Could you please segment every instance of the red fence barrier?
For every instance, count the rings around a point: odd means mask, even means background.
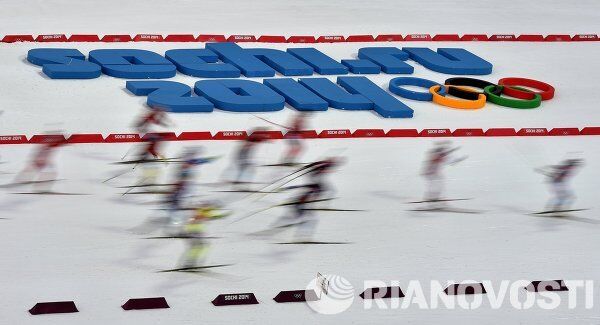
[[[344,42],[347,40],[343,37],[345,36],[337,36],[333,35],[331,36],[321,36],[317,38],[316,42],[319,43],[331,43]]]
[[[382,35],[378,35],[375,39],[376,41],[387,42],[392,42],[403,41],[404,39],[402,35],[398,34],[386,34]]]
[[[196,37],[194,35],[190,34],[173,34],[171,35],[167,35],[164,40],[166,42],[194,42],[196,41]]]
[[[483,34],[465,34],[459,39],[462,41],[487,41],[489,40],[487,35]]]
[[[132,39],[130,35],[106,35],[100,40],[103,42],[128,42],[132,41]]]
[[[34,40],[37,42],[66,42],[68,41],[67,37],[63,34],[50,34],[48,35],[38,35],[36,39]]]
[[[35,41],[32,35],[7,35],[2,38],[2,42],[6,43],[23,42],[33,42]]]
[[[229,42],[256,42],[257,40],[255,36],[251,35],[232,35],[226,40]]]
[[[435,41],[460,41],[461,39],[461,37],[457,34],[440,34],[433,36],[432,40]]]
[[[133,41],[138,42],[163,42],[164,40],[162,35],[150,34],[137,34],[133,39]]]
[[[485,136],[516,136],[517,134],[516,130],[513,128],[491,128],[484,132]]]
[[[450,129],[423,129],[419,134],[419,136],[424,137],[445,137],[452,136]]]
[[[491,36],[490,35],[489,41],[516,41],[516,36],[512,34],[495,34]]]
[[[227,40],[224,35],[199,35],[196,40],[200,42],[226,42]]]
[[[316,41],[315,37],[313,36],[291,36],[287,39],[287,43],[315,43]]]
[[[417,137],[420,135],[419,134],[418,130],[414,129],[393,129],[389,131],[386,134],[387,137]]]
[[[563,127],[561,128],[522,128],[517,131],[513,128],[491,128],[486,130],[478,128],[460,128],[453,131],[446,128],[430,128],[421,130],[413,129],[392,129],[388,131],[381,129],[358,129],[353,132],[348,129],[335,129],[318,131],[314,130],[306,130],[298,132],[288,132],[284,134],[280,131],[258,131],[269,139],[278,140],[298,137],[307,139],[350,138],[415,137],[497,137],[520,136],[567,136],[590,135],[600,135],[600,127],[585,127],[581,129],[574,127]],[[58,136],[70,143],[115,143],[140,142],[149,138],[150,134],[146,134],[142,138],[139,134],[121,133],[119,134],[110,134],[105,138],[100,134],[71,134],[67,140],[63,135],[50,135],[46,134],[34,135],[29,139],[24,135],[10,135],[0,136],[0,144],[22,144],[43,143],[50,137]],[[207,131],[192,131],[190,132],[183,132],[177,136],[174,132],[163,132],[159,133],[166,141],[222,140],[243,140],[248,138],[248,133],[244,131],[219,131],[213,135]]]
[[[524,34],[520,35],[508,34],[465,34],[461,36],[457,34],[438,34],[434,35],[426,34],[409,34],[404,37],[400,34],[362,35],[351,35],[347,37],[341,35],[327,36],[291,36],[287,38],[281,35],[264,35],[259,37],[245,34],[225,36],[220,34],[216,35],[198,35],[197,37],[192,34],[174,34],[164,37],[158,34],[138,34],[134,36],[122,34],[116,35],[106,35],[101,38],[94,34],[88,35],[73,35],[69,37],[63,34],[41,34],[36,37],[28,34],[21,35],[5,35],[1,42],[7,43],[22,42],[119,42],[141,41],[162,42],[242,42],[283,43],[305,43],[362,42],[388,42],[411,41],[508,41],[531,42],[560,42],[583,41],[600,41],[598,34],[578,34],[573,36],[566,34],[552,34],[548,35],[534,34]]]
[[[352,136],[351,131],[348,129],[341,129],[337,130],[324,130],[319,133],[319,138],[347,138]]]
[[[382,129],[357,129],[351,136],[359,138],[364,137],[386,137],[386,132]]]
[[[286,41],[286,40],[285,36],[274,36],[262,35],[264,36],[260,36],[257,41],[259,42],[270,43],[285,43]]]
[[[346,38],[346,42],[374,42],[375,40],[374,36],[372,35],[351,35]]]
[[[100,40],[99,36],[97,35],[71,35],[68,39],[69,42],[99,42]]]

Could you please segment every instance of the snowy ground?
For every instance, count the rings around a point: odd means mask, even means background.
[[[0,324],[120,324],[329,323],[388,323],[581,324],[600,324],[600,265],[596,256],[600,246],[597,186],[600,173],[600,137],[563,137],[461,138],[453,140],[470,159],[447,169],[447,196],[473,199],[452,203],[458,208],[482,211],[478,214],[415,213],[408,201],[421,199],[425,184],[418,174],[426,152],[436,140],[423,138],[310,140],[303,160],[310,161],[340,151],[348,161],[332,179],[339,198],[329,203],[332,208],[360,209],[364,212],[319,213],[316,240],[353,242],[349,245],[282,247],[273,242],[290,239],[290,232],[272,240],[249,239],[245,234],[262,229],[288,210],[273,209],[233,224],[235,219],[289,198],[282,194],[267,195],[261,200],[243,199],[244,195],[219,192],[217,187],[197,187],[199,195],[229,203],[235,214],[210,226],[211,234],[222,238],[214,240],[209,263],[236,263],[210,276],[154,273],[174,266],[185,247],[180,240],[149,240],[131,230],[149,217],[160,215],[156,205],[140,203],[158,198],[122,194],[120,187],[137,181],[134,172],[105,185],[101,182],[123,168],[113,164],[130,148],[128,144],[75,145],[59,150],[57,191],[89,194],[78,196],[32,196],[13,194],[17,189],[0,190],[0,285],[4,298],[0,308]],[[599,1],[453,1],[304,1],[297,3],[281,1],[212,1],[76,2],[64,0],[28,1],[0,1],[0,34],[64,34],[159,33],[201,34],[310,35],[412,33],[562,34],[599,33],[600,19]],[[360,128],[579,127],[600,125],[595,96],[600,43],[413,43],[385,43],[390,46],[464,47],[494,64],[494,73],[483,78],[493,81],[513,75],[543,80],[556,86],[556,98],[534,111],[510,110],[489,104],[478,112],[466,112],[405,100],[415,111],[414,119],[383,119],[369,112],[345,112],[333,109],[315,116],[309,125],[314,129]],[[105,76],[91,81],[51,81],[41,74],[41,68],[25,62],[27,50],[38,47],[69,47],[86,52],[99,48],[141,48],[163,53],[168,49],[200,46],[204,44],[150,43],[104,44],[0,44],[0,134],[33,134],[59,129],[69,133],[115,133],[131,131],[131,121],[141,112],[145,98],[132,96],[124,90],[125,80]],[[360,293],[364,280],[399,281],[404,290],[410,280],[430,281],[550,279],[595,280],[595,308],[517,310],[508,305],[496,311],[487,304],[474,311],[441,309],[365,310],[359,297],[347,312],[332,316],[319,315],[303,304],[277,304],[271,299],[281,290],[302,289],[319,272],[345,276]],[[590,209],[562,219],[529,216],[530,212],[542,210],[549,193],[542,176],[533,171],[534,167],[555,163],[574,151],[587,162],[572,184],[579,198],[574,207]],[[237,130],[262,125],[261,121],[246,114],[215,113],[171,116],[175,124],[172,131]],[[167,156],[175,156],[183,146],[203,145],[208,155],[226,155],[218,161],[202,168],[199,182],[215,182],[225,176],[236,142],[201,142],[169,143]],[[0,184],[7,184],[25,164],[33,145],[9,145],[0,147]],[[75,300],[81,313],[32,317],[26,311],[37,301]],[[257,306],[215,307],[209,302],[219,293],[254,292],[261,303]],[[129,298],[165,296],[172,309],[123,312],[119,306]],[[360,47],[383,44],[311,44],[336,59],[353,58]],[[262,146],[257,156],[261,163],[273,163],[283,150],[283,140]],[[415,64],[415,76],[441,81],[451,76],[435,73]],[[288,121],[292,108],[262,116],[279,123]],[[268,181],[284,172],[260,167],[256,179]],[[393,76],[383,74],[369,77],[383,88]],[[249,44],[241,46],[282,48],[301,45]],[[173,80],[192,85],[196,79],[178,74]],[[174,166],[166,166],[164,181],[168,181]]]
[[[465,0],[433,0],[429,1],[413,0],[392,1],[380,0],[367,1],[359,0],[340,1],[307,0],[300,2],[269,0],[258,0],[254,1],[234,0],[224,2],[216,0],[193,1],[189,0],[172,1],[148,0],[143,2],[108,0],[99,3],[87,1],[76,2],[69,0],[29,0],[25,1],[3,0],[0,15],[0,31],[7,34],[30,33],[71,33],[75,34],[162,33],[241,34],[287,35],[316,34],[320,35],[373,33],[380,34],[399,33],[403,34],[420,33],[523,33],[566,34],[598,32],[600,25],[597,0],[580,0],[573,2],[554,0],[527,1],[523,0],[499,3],[492,0],[473,1]]]
[[[211,235],[224,237],[214,241],[209,263],[237,263],[233,266],[218,270],[218,278],[184,274],[156,274],[157,270],[173,267],[185,247],[179,240],[149,240],[131,230],[153,214],[155,206],[132,204],[157,199],[130,195],[121,200],[121,190],[113,187],[135,183],[135,174],[120,177],[109,186],[100,182],[123,168],[109,163],[118,160],[128,145],[76,145],[65,148],[60,154],[58,191],[88,193],[84,196],[30,196],[10,194],[14,189],[2,193],[1,229],[3,269],[0,279],[6,300],[1,313],[13,323],[112,324],[148,323],[191,324],[197,322],[220,324],[224,321],[255,323],[302,319],[329,323],[350,322],[388,322],[393,319],[421,323],[475,319],[488,323],[507,318],[528,323],[596,323],[599,318],[598,309],[550,310],[533,309],[516,313],[510,306],[499,310],[483,307],[475,311],[410,309],[401,311],[363,310],[362,302],[356,301],[350,310],[336,316],[320,316],[301,304],[278,305],[271,300],[279,290],[303,289],[317,272],[338,274],[347,278],[362,292],[362,280],[397,280],[404,284],[411,280],[450,280],[587,279],[599,281],[600,264],[594,257],[600,244],[596,186],[600,168],[599,138],[593,137],[561,137],[557,138],[484,138],[462,139],[454,141],[470,159],[447,169],[449,196],[474,199],[452,204],[463,209],[482,210],[481,214],[418,213],[406,211],[415,207],[405,202],[421,198],[425,186],[418,174],[426,151],[434,139],[340,140],[312,140],[305,159],[311,160],[344,147],[348,161],[331,180],[339,190],[329,207],[362,209],[366,212],[321,212],[315,240],[348,241],[354,244],[333,246],[281,247],[273,242],[289,240],[291,232],[267,241],[248,239],[244,234],[263,229],[286,209],[274,209],[233,224],[233,220],[264,207],[287,200],[285,195],[273,194],[253,203],[254,198],[241,200],[245,194],[218,193],[214,187],[198,187],[198,194],[232,203],[237,214],[212,225]],[[573,219],[533,217],[527,214],[542,209],[548,195],[542,176],[533,172],[532,168],[561,160],[566,151],[580,151],[588,163],[572,183],[579,197],[575,207],[591,209],[577,213]],[[76,300],[81,313],[72,315],[31,317],[25,312],[35,301]],[[172,310],[123,313],[118,306],[129,297],[166,296]],[[216,308],[209,303],[218,293],[255,292],[261,304],[257,306]],[[3,172],[17,172],[31,146],[5,146],[3,150]],[[216,182],[227,172],[228,156],[202,170],[200,182]],[[189,142],[184,145],[203,145],[210,155],[228,154],[236,143],[213,142]],[[258,155],[259,162],[268,163],[283,150],[283,141],[263,146]],[[255,177],[261,181],[276,177],[276,171],[262,167]],[[179,151],[183,143],[170,143],[169,150],[171,156]],[[12,175],[5,175],[2,182],[9,182]]]

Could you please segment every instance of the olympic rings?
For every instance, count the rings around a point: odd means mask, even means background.
[[[486,87],[494,84],[490,82],[484,80],[472,78],[462,77],[456,77],[447,79],[444,83],[445,85],[466,86],[482,89],[482,91],[478,93],[483,94],[483,89]]]
[[[511,99],[494,94],[494,90],[500,89],[500,91],[504,91],[505,86],[499,86],[491,85],[484,88],[484,91],[489,101],[498,105],[507,107],[523,109],[536,108],[541,105],[542,96],[537,93],[533,93],[535,98],[522,100],[518,99]],[[519,87],[515,87],[516,91],[526,91],[526,89]]]
[[[411,77],[398,77],[389,81],[389,91],[405,98],[422,101],[431,101],[444,106],[460,109],[478,109],[483,107],[487,101],[501,106],[522,109],[528,109],[540,107],[542,101],[548,100],[553,98],[555,91],[554,87],[544,82],[536,80],[523,78],[501,78],[497,84],[484,80],[464,77],[447,78],[443,86],[431,80]],[[399,87],[403,85],[408,85],[429,88],[429,93],[417,92]],[[527,88],[534,88],[540,91],[532,91]],[[478,88],[483,90],[482,92],[471,89]],[[450,95],[457,98],[446,97]],[[510,97],[502,96],[503,94]]]
[[[422,101],[432,101],[434,96],[429,92],[419,92],[413,91],[400,87],[402,85],[408,85],[422,87],[428,89],[435,85],[442,86],[434,81],[420,78],[408,77],[397,77],[390,80],[389,85],[389,90],[394,93],[402,97],[415,100]],[[445,95],[445,91],[440,94]]]
[[[529,100],[534,99],[538,93],[541,97],[541,100],[548,100],[553,98],[555,90],[553,86],[543,82],[531,79],[521,78],[503,78],[499,80],[498,84],[504,86],[508,86],[503,88],[503,93],[514,98],[525,99]],[[538,89],[542,92],[534,92],[527,89],[512,87],[513,86],[523,86]]]
[[[483,94],[479,94],[474,92],[470,92],[478,98],[474,100],[456,99],[449,98],[442,95],[438,93],[442,86],[436,85],[430,88],[430,92],[433,97],[433,102],[437,103],[441,105],[459,109],[477,109],[481,108],[485,105],[486,101],[486,96]],[[450,89],[454,88],[458,88],[460,86],[453,86],[443,86],[448,89],[447,92],[450,93]],[[466,88],[462,88],[463,91],[469,92]]]

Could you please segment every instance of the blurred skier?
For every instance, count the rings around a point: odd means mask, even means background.
[[[573,177],[576,170],[583,165],[583,159],[569,158],[571,159],[566,159],[557,165],[553,166],[549,166],[545,168],[537,170],[547,177],[552,195],[546,206],[546,211],[560,211],[567,208],[573,203],[576,198],[574,192],[569,185],[569,180]]]
[[[134,162],[143,164],[142,167],[142,173],[138,185],[148,185],[157,184],[157,180],[161,173],[161,166],[158,164],[166,159],[161,153],[161,147],[164,141],[164,137],[158,133],[148,133],[145,138],[145,142],[142,147],[142,148],[138,154],[137,158]]]
[[[287,150],[282,161],[282,165],[291,166],[295,166],[298,162],[298,158],[303,150],[303,136],[301,132],[306,129],[306,125],[308,114],[304,112],[300,112],[295,115],[290,126],[285,128],[289,131],[286,134],[288,146]]]
[[[53,161],[54,154],[58,148],[67,144],[65,137],[61,134],[50,134],[44,136],[42,143],[38,146],[34,152],[31,160],[27,167],[16,176],[15,182],[22,183],[35,183],[39,184],[54,181],[57,173]]]
[[[251,182],[253,170],[255,165],[253,161],[253,154],[258,144],[262,143],[268,140],[269,138],[265,132],[266,128],[256,128],[251,133],[243,142],[235,156],[237,168],[237,176],[233,184],[240,184]]]
[[[187,247],[181,259],[180,266],[182,268],[194,268],[203,266],[206,258],[209,247],[209,243],[206,234],[207,227],[206,223],[209,221],[225,217],[230,214],[222,210],[216,205],[211,203],[204,203],[195,210],[193,215],[183,228],[183,237],[185,237],[187,242]]]
[[[152,126],[162,126],[164,127],[170,125],[170,122],[165,111],[160,108],[150,108],[144,115],[135,122],[134,126],[136,130],[141,136],[147,133],[151,132]]]
[[[171,224],[176,225],[180,223],[180,211],[183,207],[181,203],[188,192],[189,186],[194,177],[194,167],[211,162],[214,158],[201,158],[202,150],[201,148],[186,148],[182,156],[182,161],[181,161],[176,174],[176,180],[173,185],[171,193],[169,193],[167,201],[169,205]]]
[[[160,108],[150,108],[144,115],[135,122],[133,126],[138,134],[142,137],[146,135],[148,145],[153,143],[148,140],[148,135],[155,134],[160,134],[152,130],[153,126],[167,126],[171,125],[170,121],[169,121],[165,111]],[[143,149],[156,158],[157,156],[156,151],[150,146],[145,146]],[[125,159],[133,149],[137,147],[137,145],[133,145],[122,157],[121,160]],[[157,138],[153,138],[152,140]]]
[[[159,133],[148,133],[145,137],[145,142],[141,150],[138,155],[138,162],[146,162],[155,160],[160,159],[165,159],[165,156],[160,153],[161,147],[164,141],[164,136]]]
[[[324,201],[327,193],[330,197],[334,191],[327,180],[327,175],[334,171],[335,167],[339,166],[342,162],[341,158],[337,157],[331,157],[324,160],[315,162],[306,166],[301,170],[307,170],[302,173],[308,177],[308,183],[301,185],[288,187],[288,189],[298,188],[303,189],[301,193],[295,200],[292,205],[292,215],[285,215],[281,217],[271,225],[271,229],[279,229],[293,226],[297,227],[295,238],[301,241],[310,239],[314,232],[317,222],[311,210],[309,210],[309,206],[317,202]]]
[[[435,144],[434,148],[429,151],[428,155],[422,175],[425,177],[427,183],[426,186],[426,191],[424,197],[424,202],[439,203],[442,199],[442,195],[444,188],[444,177],[442,173],[442,170],[445,165],[450,165],[455,164],[467,158],[466,157],[454,158],[451,155],[460,148],[458,147],[452,148],[450,141],[442,141]]]

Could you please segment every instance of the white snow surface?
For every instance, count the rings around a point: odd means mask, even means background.
[[[473,199],[449,204],[457,208],[479,210],[480,214],[409,212],[417,206],[405,202],[422,199],[424,180],[418,175],[425,152],[435,139],[310,140],[305,159],[309,161],[343,147],[347,162],[331,179],[339,198],[327,204],[332,208],[361,209],[365,212],[319,212],[315,240],[353,242],[347,245],[283,247],[274,243],[293,239],[291,230],[266,241],[249,238],[246,234],[267,228],[277,217],[290,212],[284,208],[272,209],[237,222],[231,222],[267,206],[289,200],[289,194],[270,194],[255,202],[256,196],[244,199],[247,194],[214,192],[221,188],[197,187],[198,200],[218,200],[228,203],[235,215],[210,224],[210,235],[223,238],[214,240],[208,264],[237,263],[215,271],[218,275],[160,274],[154,272],[175,266],[185,247],[181,240],[142,239],[162,233],[138,234],[133,230],[151,216],[159,216],[158,206],[138,203],[159,200],[155,197],[120,194],[125,190],[114,187],[136,183],[135,171],[106,184],[100,182],[124,168],[113,164],[128,149],[127,145],[76,145],[60,150],[58,168],[61,180],[53,190],[89,194],[82,196],[29,196],[10,193],[28,189],[7,189],[2,193],[1,228],[3,266],[0,279],[6,301],[0,306],[5,324],[129,324],[258,323],[388,323],[397,321],[420,323],[450,322],[585,324],[598,322],[598,307],[567,309],[566,302],[557,310],[532,309],[517,311],[507,303],[497,311],[485,303],[477,310],[420,310],[416,304],[405,310],[364,310],[359,297],[348,311],[334,316],[318,315],[303,304],[277,304],[271,299],[281,290],[303,289],[317,272],[341,275],[353,283],[357,294],[363,291],[363,280],[399,281],[404,290],[410,280],[422,280],[426,289],[430,281],[492,280],[497,291],[501,280],[585,279],[599,281],[600,265],[595,257],[600,243],[597,198],[600,154],[598,137],[529,138],[463,138],[453,141],[469,159],[447,169],[447,196]],[[572,220],[527,215],[543,209],[548,193],[543,177],[531,169],[564,158],[564,150],[582,151],[587,164],[572,182],[578,196],[576,207],[592,209],[576,213]],[[201,142],[209,155],[225,155],[217,162],[202,168],[199,182],[215,182],[225,175],[235,142]],[[31,316],[25,311],[37,301],[75,300],[80,310],[79,314]],[[168,310],[122,312],[119,307],[127,298],[165,296],[172,308]],[[218,293],[255,292],[261,304],[253,306],[214,307],[210,302]],[[3,146],[3,171],[18,172],[31,146]],[[257,154],[258,163],[270,163],[282,152],[284,141],[265,144]],[[264,180],[275,178],[284,172],[261,167],[255,179]],[[168,156],[174,156],[184,146],[201,143],[169,143]],[[168,166],[163,181],[168,181],[174,167]],[[2,182],[9,182],[12,175],[5,175]]]
[[[278,324],[406,323],[423,324],[596,324],[600,322],[600,264],[596,255],[600,246],[597,187],[600,174],[600,138],[592,136],[566,137],[460,138],[452,140],[469,159],[447,169],[447,196],[472,199],[450,203],[457,208],[480,210],[480,214],[415,213],[407,202],[421,199],[425,187],[419,174],[427,150],[438,140],[425,138],[309,140],[302,161],[311,161],[339,151],[348,159],[331,180],[338,191],[328,207],[366,210],[361,212],[319,212],[316,240],[353,242],[347,245],[286,247],[273,243],[291,239],[289,232],[269,240],[248,239],[247,233],[263,229],[288,209],[272,209],[235,223],[231,222],[260,209],[289,200],[289,194],[269,194],[256,201],[243,194],[217,192],[218,187],[195,186],[199,198],[227,202],[235,215],[210,224],[210,234],[215,236],[208,263],[236,263],[210,276],[187,274],[160,274],[155,271],[175,266],[185,247],[181,240],[150,240],[132,230],[150,217],[160,215],[156,205],[142,204],[159,198],[126,194],[118,187],[135,183],[140,169],[107,183],[101,182],[124,168],[114,163],[130,148],[128,144],[72,145],[58,150],[57,168],[60,179],[53,188],[58,191],[89,194],[78,196],[18,195],[16,189],[2,189],[0,199],[0,252],[1,324]],[[284,34],[490,33],[597,33],[600,22],[600,4],[596,1],[517,1],[500,3],[496,1],[304,1],[295,3],[280,1],[80,2],[76,1],[1,1],[0,26],[1,34],[102,33]],[[494,64],[494,73],[483,78],[493,81],[503,77],[520,76],[546,81],[556,86],[556,98],[535,110],[511,110],[488,104],[482,111],[466,112],[405,100],[415,111],[414,119],[384,119],[371,112],[346,112],[333,109],[316,115],[310,122],[314,129],[402,128],[579,127],[600,125],[595,97],[600,47],[597,43],[410,43],[385,43],[390,46],[464,47]],[[131,131],[131,121],[140,114],[146,98],[132,96],[124,89],[125,80],[104,76],[94,80],[51,80],[41,75],[41,69],[24,61],[28,49],[39,47],[79,48],[84,54],[95,48],[139,48],[162,52],[174,48],[193,48],[204,44],[150,43],[104,44],[1,44],[0,49],[0,86],[1,134],[34,134],[59,128],[67,133],[115,133]],[[357,294],[363,291],[363,280],[399,281],[403,290],[410,280],[430,281],[500,280],[595,280],[594,307],[516,310],[507,303],[497,311],[486,302],[478,310],[419,309],[417,305],[405,310],[364,309],[359,296],[349,310],[334,316],[319,315],[303,304],[276,304],[272,299],[279,291],[303,289],[317,272],[342,275],[354,285]],[[557,162],[569,155],[581,156],[587,162],[573,180],[577,208],[589,208],[565,218],[532,217],[529,213],[542,210],[549,194],[542,176],[532,169]],[[175,131],[239,130],[264,124],[250,115],[216,111],[210,114],[171,114]],[[197,182],[214,183],[227,176],[236,141],[169,142],[166,156],[176,156],[185,146],[203,146],[207,155],[223,157],[202,168]],[[0,146],[0,184],[10,183],[29,158],[33,145]],[[27,312],[36,302],[75,300],[80,313],[31,317]],[[165,296],[172,309],[124,312],[120,307],[128,298]],[[252,306],[215,307],[209,302],[220,293],[254,292],[261,304]],[[336,59],[353,58],[360,47],[383,44],[311,44]],[[276,141],[260,146],[256,159],[262,164],[277,162],[286,142]],[[260,166],[254,178],[264,181],[273,180],[285,172]],[[415,63],[415,76],[441,81],[450,76],[430,71]],[[260,116],[284,124],[294,111],[290,108]],[[384,88],[393,76],[383,74],[368,77]],[[172,180],[175,164],[164,165],[162,181]],[[173,80],[191,85],[198,79],[178,74]],[[281,48],[303,45],[249,44],[241,46]],[[118,7],[109,17],[110,6]]]
[[[410,0],[392,1],[382,0],[362,1],[358,0],[340,1],[309,0],[298,2],[271,0],[259,0],[251,1],[235,0],[226,2],[215,0],[194,1],[190,0],[169,1],[149,0],[143,2],[108,0],[102,2],[62,0],[3,0],[0,15],[0,29],[3,34],[33,33],[37,34],[66,33],[73,34],[166,33],[209,34],[317,35],[353,34],[474,33],[565,34],[596,33],[600,26],[597,0],[580,0],[573,2],[554,0],[527,1],[521,0],[500,3],[492,0],[473,1],[465,0],[434,0],[428,1]]]

